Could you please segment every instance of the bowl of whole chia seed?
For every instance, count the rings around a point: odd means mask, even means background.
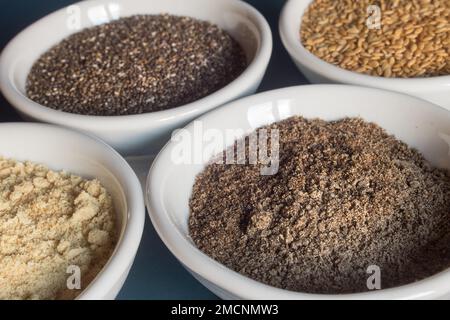
[[[122,0],[115,1],[94,0],[80,2],[46,16],[25,29],[8,44],[0,58],[0,87],[7,100],[27,119],[61,125],[95,134],[125,155],[155,153],[169,138],[172,131],[205,112],[232,100],[255,92],[265,72],[272,51],[272,38],[270,29],[265,19],[256,9],[241,1],[175,0],[166,1]]]
[[[450,4],[448,0],[426,1],[416,0],[346,1],[337,3],[332,0],[291,0],[286,3],[280,16],[279,29],[283,44],[297,66],[312,83],[339,83],[359,85],[397,91],[420,97],[450,109]]]
[[[230,103],[201,117],[186,127],[159,153],[149,173],[146,190],[147,209],[157,232],[168,248],[197,279],[221,298],[268,299],[429,299],[450,297],[450,164],[450,111],[424,100],[394,92],[348,85],[315,85],[280,89],[262,93]]]

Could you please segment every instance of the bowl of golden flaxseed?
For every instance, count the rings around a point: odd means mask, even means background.
[[[311,83],[346,83],[392,90],[417,96],[450,109],[450,0],[431,0],[382,0],[374,2],[369,0],[355,1],[311,0],[291,0],[286,3],[280,18],[279,29],[282,41],[294,62]]]

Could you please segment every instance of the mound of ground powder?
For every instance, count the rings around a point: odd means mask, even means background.
[[[23,163],[0,157],[0,299],[68,299],[76,297],[89,283],[103,267],[112,252],[116,241],[115,218],[111,197],[97,180],[85,180],[81,177],[62,172],[54,172],[41,165],[28,162]],[[81,290],[68,290],[66,281],[72,273],[68,273],[68,266],[78,266],[81,272]]]
[[[262,176],[258,165],[230,165],[210,164],[196,179],[190,201],[189,229],[191,237],[200,250],[230,268],[244,275],[270,285],[296,291],[316,293],[345,293],[367,291],[368,267],[374,265],[380,267],[382,289],[413,282],[439,272],[450,265],[450,174],[445,170],[433,168],[420,153],[388,134],[380,127],[357,118],[351,118],[330,122],[293,117],[265,128],[278,129],[280,137],[280,161],[278,174],[270,176]]]

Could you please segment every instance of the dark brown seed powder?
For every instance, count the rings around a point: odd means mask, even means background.
[[[38,103],[51,108],[72,113],[91,115],[120,115],[137,114],[173,108],[196,100],[206,96],[225,86],[241,74],[247,65],[245,55],[239,44],[226,32],[211,23],[190,18],[168,15],[136,15],[80,31],[70,36],[43,54],[33,66],[28,76],[26,89],[28,97]]]
[[[423,279],[450,266],[450,176],[447,171],[431,167],[421,154],[389,135],[379,126],[354,118],[331,122],[294,117],[267,127],[280,130],[280,165],[278,173],[272,176],[262,176],[257,165],[227,165],[211,164],[197,177],[190,202],[189,228],[191,237],[200,250],[230,268],[246,276],[276,287],[297,291],[315,293],[346,293],[367,291],[367,269],[371,264],[381,267],[381,288],[388,288]]]

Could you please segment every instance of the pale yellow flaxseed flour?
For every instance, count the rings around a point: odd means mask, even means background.
[[[0,299],[68,299],[75,298],[99,272],[110,256],[116,242],[115,215],[111,197],[98,180],[86,180],[80,177],[63,172],[54,172],[42,165],[26,162],[20,162],[0,157]],[[68,290],[67,279],[71,274],[67,272],[70,265],[78,266],[81,271],[81,290]]]

